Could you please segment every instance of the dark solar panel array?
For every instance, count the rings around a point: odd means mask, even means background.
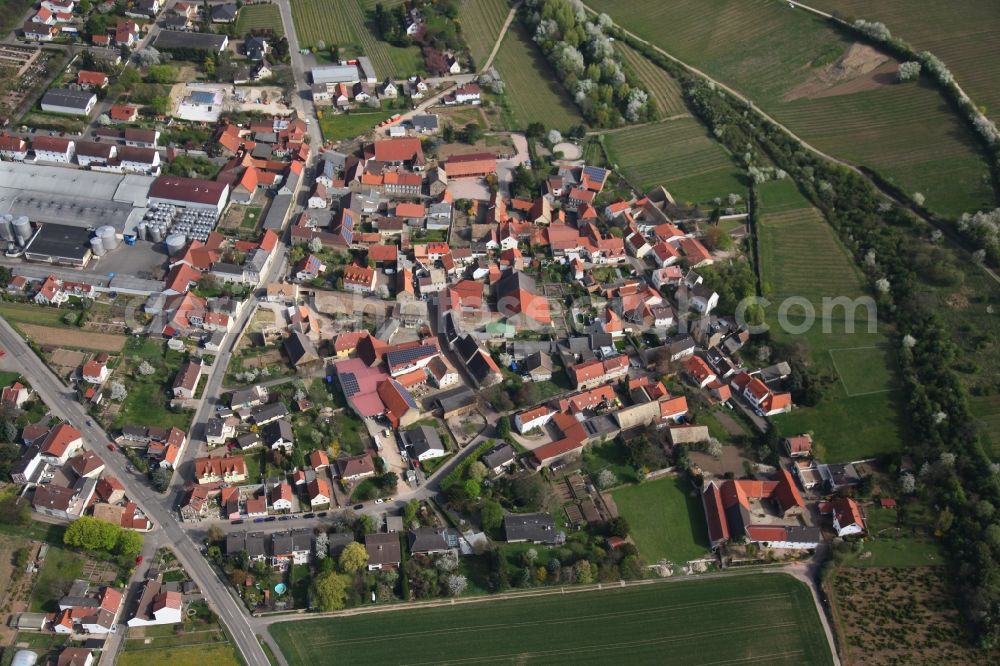
[[[340,376],[340,380],[343,391],[347,397],[351,397],[361,390],[356,377],[353,373],[345,373]]]
[[[594,166],[586,166],[583,170],[583,174],[595,180],[603,181],[606,177],[607,171],[602,168]]]
[[[397,381],[393,380],[394,385],[407,404],[411,409],[417,409],[418,407],[414,399],[410,393]]]
[[[425,345],[421,345],[423,346],[389,352],[386,358],[390,366],[406,364],[426,357],[435,354],[436,350],[433,346]]]

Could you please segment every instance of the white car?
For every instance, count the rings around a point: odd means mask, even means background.
[[[375,500],[375,504],[382,504],[386,501],[384,499],[380,498],[379,498]]]

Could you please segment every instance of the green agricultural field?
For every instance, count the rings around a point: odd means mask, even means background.
[[[987,446],[991,446],[994,456],[1000,456],[1000,395],[993,395],[989,396],[974,396],[970,398],[970,409],[978,424]]]
[[[423,72],[422,59],[418,46],[395,47],[378,39],[373,32],[368,15],[375,5],[364,0],[295,0],[291,5],[296,34],[302,47],[325,50],[338,46],[341,57],[369,56],[379,79],[389,76],[401,78]],[[318,49],[321,41],[325,49]]]
[[[377,125],[398,112],[394,109],[381,109],[376,111],[368,112],[335,113],[324,112],[323,117],[319,119],[320,127],[324,140],[329,141],[338,141],[352,139],[373,130]]]
[[[811,430],[832,461],[854,460],[900,449],[902,441],[901,392],[896,388],[895,365],[884,331],[869,332],[867,309],[854,309],[854,332],[850,332],[844,308],[828,308],[828,317],[823,317],[825,298],[845,297],[851,300],[866,296],[861,274],[817,209],[808,207],[808,202],[784,181],[765,183],[760,189],[762,215],[758,229],[762,284],[771,304],[767,310],[771,339],[781,344],[807,344],[810,361],[818,370],[835,378],[818,405],[798,408],[774,419],[784,437]],[[816,322],[804,332],[788,332],[777,317],[780,305],[789,298],[805,299],[816,313]],[[794,326],[803,324],[803,305],[789,308],[787,322]],[[771,200],[779,212],[771,213]]]
[[[628,46],[623,42],[617,42],[616,48],[624,66],[634,74],[641,83],[650,93],[655,103],[659,117],[666,118],[689,113],[684,101],[682,91],[679,84],[666,71],[655,65],[641,54]]]
[[[119,666],[202,666],[207,663],[216,666],[237,666],[242,663],[231,644],[227,643],[210,643],[168,647],[162,647],[157,640],[158,647],[141,648],[137,646],[132,646],[130,642],[118,658],[117,662]]]
[[[841,36],[819,18],[775,0],[641,0],[625,3],[609,0],[592,0],[588,6],[607,13],[624,27],[741,92],[812,145],[835,156],[873,168],[906,191],[924,193],[927,207],[948,217],[997,202],[989,184],[987,165],[971,132],[936,89],[926,83],[894,84],[895,63],[881,54]]]
[[[502,101],[504,122],[510,130],[525,129],[531,122],[542,122],[546,127],[566,131],[570,126],[584,123],[578,111],[556,79],[553,71],[538,48],[530,39],[520,24],[515,22],[506,33],[494,63],[506,86]]]
[[[745,194],[746,188],[740,170],[722,146],[712,139],[701,124],[693,118],[682,118],[653,124],[605,133],[604,144],[611,162],[637,187],[644,191],[662,185],[679,201],[704,202],[733,193]]]
[[[698,494],[691,495],[692,488],[686,480],[674,478],[665,478],[615,490],[613,496],[620,513],[629,523],[630,533],[643,559],[651,563],[664,559],[680,564],[706,555],[710,549],[702,504]]]
[[[238,35],[245,35],[255,30],[270,30],[279,36],[284,36],[284,30],[278,5],[268,4],[260,5],[245,5],[239,12],[236,25]]]
[[[831,655],[810,592],[803,583],[782,574],[760,574],[515,599],[496,599],[468,604],[349,616],[273,624],[271,630],[290,666],[323,663],[336,653],[338,662],[367,664],[436,663],[603,664],[627,654],[632,664],[693,665],[749,663],[831,665]]]
[[[27,303],[3,302],[0,306],[0,313],[10,324],[24,323],[66,328],[72,327],[63,322],[62,317],[69,311],[53,307],[36,305]]]
[[[510,9],[510,4],[505,0],[464,0],[460,5],[460,11],[459,16],[462,28],[462,34],[468,47],[474,63],[477,69],[481,69],[490,55],[502,28]]]
[[[894,35],[903,38],[919,51],[929,50],[943,60],[963,88],[977,103],[986,107],[986,113],[996,121],[1000,121],[1000,88],[995,84],[1000,75],[1000,60],[995,56],[1000,50],[1000,14],[994,4],[989,2],[968,2],[960,4],[960,11],[955,11],[955,6],[933,0],[882,0],[875,2],[864,0],[815,0],[808,5],[830,12],[834,12],[850,19],[858,18],[883,21]]]

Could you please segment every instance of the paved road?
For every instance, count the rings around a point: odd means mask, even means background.
[[[136,502],[162,534],[158,538],[170,544],[178,559],[202,591],[209,604],[229,630],[236,646],[249,666],[269,666],[269,662],[250,625],[244,607],[235,600],[225,585],[219,580],[196,544],[176,522],[173,508],[138,475],[126,471],[127,460],[119,453],[109,452],[105,445],[111,438],[86,413],[76,398],[75,392],[65,386],[44,364],[5,320],[0,317],[0,342],[39,396],[49,407],[55,416],[68,422],[81,432],[86,443],[104,462],[108,471],[121,480],[129,497]]]
[[[311,94],[306,68],[300,51],[300,47],[294,26],[289,0],[276,0],[281,16],[285,34],[287,38],[295,86],[291,96],[291,103],[298,113],[299,117],[307,120],[313,155],[317,155],[323,142]]]
[[[174,504],[179,503],[183,482],[187,479],[193,479],[192,461],[202,453],[206,445],[204,436],[207,420],[217,409],[227,368],[235,348],[259,303],[259,296],[255,293],[244,304],[239,316],[226,336],[205,380],[206,384],[196,411],[189,434],[189,442],[177,466],[179,471],[173,476],[168,494],[174,497]],[[270,266],[262,278],[261,285],[266,285],[277,280],[286,270],[287,262],[287,253],[284,245],[279,243],[275,251],[278,255],[273,258]]]

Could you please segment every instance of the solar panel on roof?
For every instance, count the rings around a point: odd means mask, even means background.
[[[343,391],[348,398],[360,392],[360,386],[354,373],[345,373],[340,376],[340,381]]]
[[[592,166],[585,166],[583,169],[583,174],[588,177],[597,180],[603,180],[606,178],[607,172],[606,170],[600,167]]]
[[[402,396],[410,409],[417,409],[418,407],[414,399],[410,393],[396,380],[392,380],[394,385]]]
[[[423,346],[389,352],[386,358],[389,365],[393,366],[406,364],[426,357],[435,354],[436,350],[433,346],[423,345]]]

